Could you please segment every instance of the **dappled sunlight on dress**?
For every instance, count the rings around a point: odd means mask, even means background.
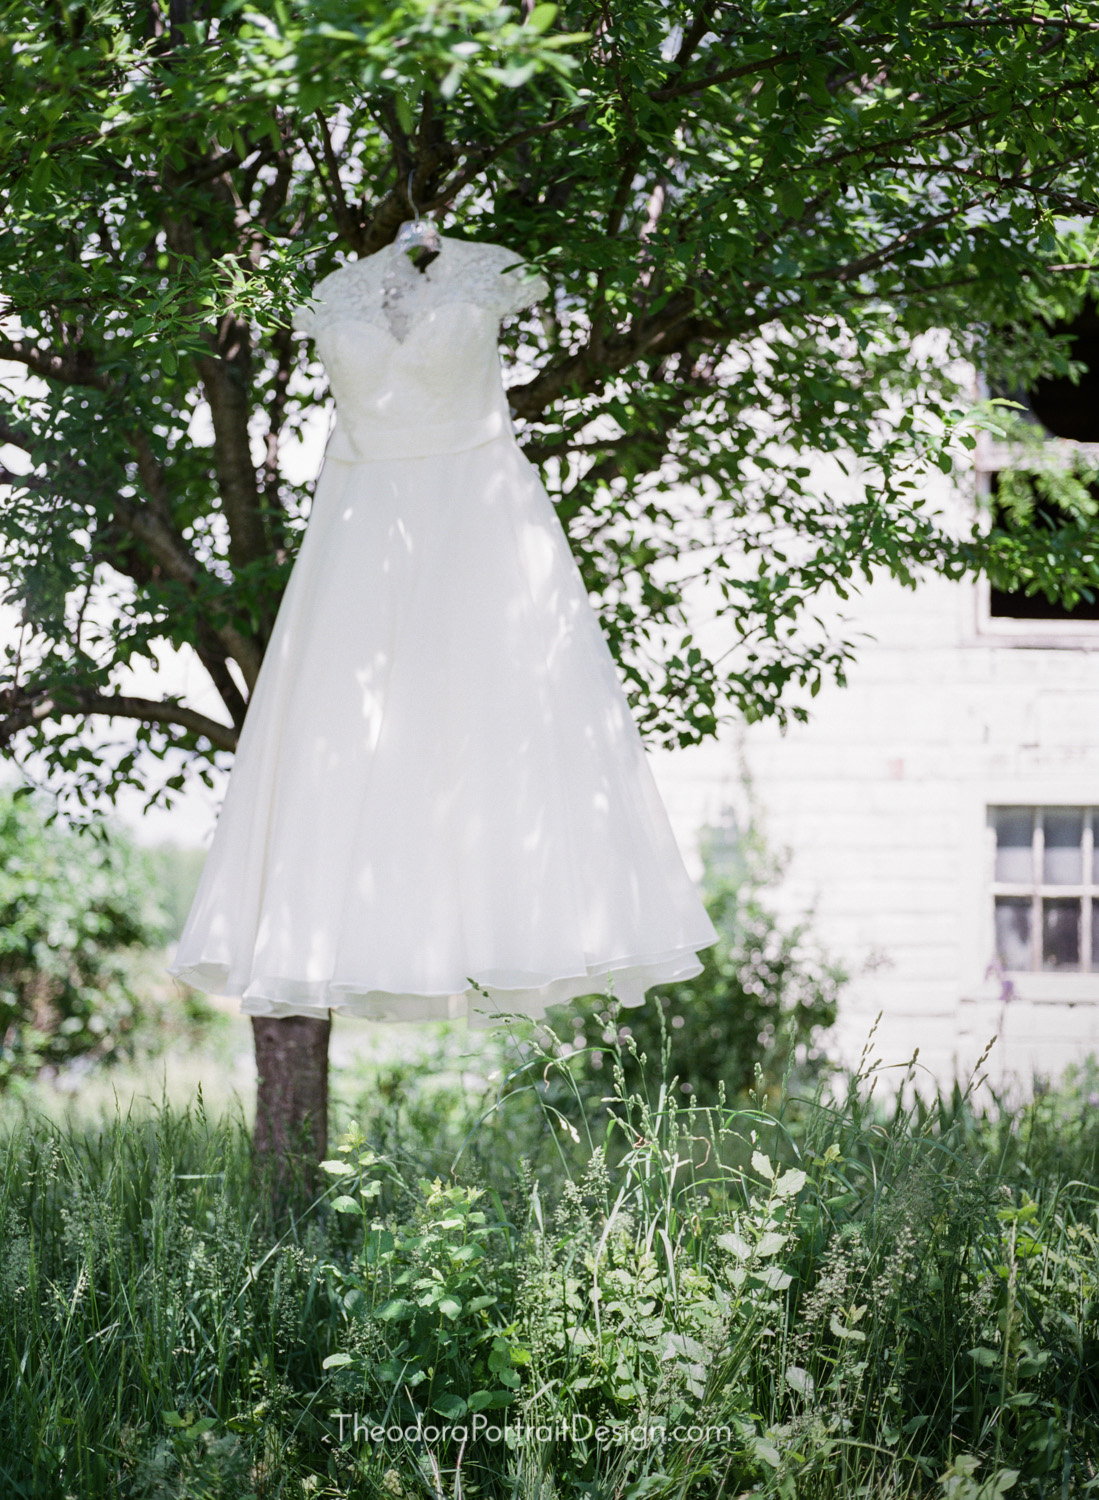
[[[496,342],[499,320],[544,295],[546,287],[502,248],[444,239],[441,255],[422,274],[393,246],[322,281],[295,325],[314,336],[331,381],[338,411],[307,528],[253,696],[212,847],[171,972],[200,988],[241,997],[244,1011],[259,1016],[345,1014],[408,1020],[465,1015],[480,1025],[502,1011],[538,1016],[551,1004],[611,988],[624,1004],[639,1004],[650,985],[698,973],[697,951],[716,936],[682,862],[616,671],[552,503],[513,437]]]

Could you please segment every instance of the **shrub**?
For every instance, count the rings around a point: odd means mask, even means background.
[[[164,940],[163,918],[142,853],[119,831],[77,832],[49,819],[42,805],[22,790],[0,792],[0,1089],[49,1065],[60,1066],[82,1057],[106,1057],[120,1049],[136,1025],[142,1007],[132,973],[134,952]]]
[[[776,872],[755,832],[739,834],[732,821],[705,831],[702,839],[704,900],[718,933],[718,941],[699,955],[704,969],[695,979],[654,989],[641,1009],[609,1007],[605,998],[591,997],[554,1010],[550,1025],[558,1040],[577,1054],[574,1071],[587,1085],[581,1092],[587,1105],[608,1090],[603,1051],[613,1042],[626,1044],[622,1060],[628,1090],[650,1087],[661,1078],[677,1078],[681,1094],[693,1093],[701,1104],[716,1104],[720,1096],[739,1097],[752,1087],[759,1069],[776,1082],[793,1063],[805,1079],[825,1065],[817,1041],[835,1021],[838,995],[845,977],[812,939],[806,923],[787,925],[768,909],[765,890]]]

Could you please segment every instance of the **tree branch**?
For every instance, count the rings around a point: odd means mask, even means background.
[[[119,518],[138,540],[144,544],[169,577],[185,585],[191,593],[197,592],[200,584],[206,580],[206,570],[179,541],[169,523],[150,506],[129,501],[119,495],[114,500],[114,509]],[[258,647],[233,626],[224,624],[211,626],[228,654],[237,662],[250,690],[257,679],[262,658]]]
[[[806,273],[806,281],[834,280],[847,281],[869,270],[878,268],[893,255],[906,248],[952,219],[958,218],[979,205],[988,205],[988,195],[976,195],[961,205],[952,205],[951,208],[896,236],[885,244],[857,259],[841,265]]]
[[[243,725],[247,704],[227,666],[229,653],[212,623],[200,615],[196,621],[195,651],[217,690],[238,732]],[[117,572],[132,579],[140,587],[149,588],[156,583],[158,565],[150,559],[148,551],[125,547],[121,542],[122,526],[117,524],[96,527],[92,537],[91,560],[105,562]]]
[[[515,414],[526,421],[536,420],[547,407],[566,393],[583,394],[591,391],[604,374],[619,372],[653,349],[664,355],[680,352],[697,342],[711,344],[742,336],[803,306],[803,302],[756,310],[747,318],[741,316],[727,323],[697,315],[693,294],[685,290],[670,299],[655,319],[633,320],[625,332],[606,340],[594,329],[584,347],[544,369],[528,383],[509,387],[506,398]],[[991,194],[976,193],[966,201],[932,217],[855,260],[805,273],[805,280],[849,282],[865,272],[876,269],[942,225],[991,200]],[[745,282],[745,291],[767,290],[764,283]],[[533,443],[527,453],[539,450]]]
[[[338,160],[333,148],[328,124],[322,112],[318,109],[315,114],[320,133],[324,161],[327,168],[327,180],[307,138],[303,136],[303,142],[317,169],[337,227],[341,235],[350,243],[354,243],[362,227],[353,213],[343,193]]]
[[[220,320],[215,331],[204,334],[210,353],[195,359],[209,406],[214,433],[214,465],[229,535],[229,557],[234,569],[263,556],[267,549],[261,515],[257,477],[251,458],[249,423],[251,412],[251,334],[248,322],[227,312]],[[163,216],[167,245],[180,262],[196,256],[197,250],[193,225],[188,217]],[[172,173],[167,173],[167,186],[175,191]]]
[[[44,692],[29,694],[14,688],[0,692],[0,748],[6,748],[13,736],[25,728],[37,726],[46,720],[77,713],[87,716],[100,715],[175,726],[205,737],[215,748],[231,751],[236,750],[237,736],[233,729],[170,700],[159,701],[122,695],[111,695],[73,685],[54,693]]]
[[[95,369],[94,356],[85,348],[66,353],[43,349],[26,341],[0,338],[0,358],[22,364],[33,373],[66,384],[89,387],[105,392],[112,390],[113,383],[109,377]]]
[[[1097,206],[1034,181],[1035,174],[1017,174],[1002,177],[954,162],[913,162],[891,158],[880,158],[875,165],[916,174],[920,173],[933,177],[940,174],[968,178],[991,186],[998,190],[1017,189],[1061,208],[1068,213],[1095,215]],[[1090,159],[1087,152],[1078,152],[1063,159],[1054,165],[1057,172]],[[1049,167],[1042,167],[1043,173],[1050,171]]]
[[[113,495],[111,503],[118,523],[144,545],[154,565],[125,554],[110,534],[110,528],[96,530],[92,548],[113,568],[143,586],[150,584],[156,566],[194,595],[209,576],[171,524],[169,498],[164,476],[142,431],[130,433],[137,455],[138,471],[149,498],[148,504]],[[197,652],[238,728],[242,724],[247,705],[224,663],[228,657],[236,660],[250,689],[254,685],[262,657],[256,645],[231,625],[215,626],[211,621],[200,618]],[[0,483],[38,494],[51,495],[58,491],[57,481],[47,475],[19,474],[0,464]],[[32,444],[0,419],[0,441],[32,451]]]
[[[949,105],[930,117],[918,128],[886,140],[856,145],[830,155],[815,156],[809,162],[793,171],[810,170],[816,173],[839,165],[853,158],[870,158],[872,163],[882,152],[910,148],[918,142],[961,133],[1000,117],[1002,111],[999,106],[976,111],[961,119],[954,118],[958,105]],[[1042,94],[1033,102],[1039,104],[1053,102],[1070,91],[1082,88],[1092,89],[1099,78],[1099,70],[1094,70],[1083,78]],[[938,162],[929,162],[928,168],[937,166]]]
[[[673,67],[681,73],[687,68],[702,38],[710,27],[710,23],[719,0],[704,0],[689,27],[684,28],[680,43],[673,61]]]
[[[262,557],[267,550],[261,514],[257,477],[251,456],[249,426],[250,415],[251,335],[248,323],[227,313],[222,319],[216,337],[216,353],[197,359],[209,405],[214,433],[214,459],[225,517],[229,530],[229,557],[234,569]]]
[[[262,488],[268,507],[281,512],[280,483],[279,440],[285,419],[291,377],[296,364],[296,350],[291,329],[274,329],[270,335],[269,343],[276,362],[268,397],[264,404],[267,415],[267,430],[265,436],[265,454],[262,469]]]
[[[247,703],[226,665],[226,653],[215,632],[206,621],[200,621],[198,627],[198,642],[194,649],[229,713],[238,734],[243,725],[247,710]]]
[[[798,51],[784,50],[763,58],[726,68],[674,86],[666,86],[649,95],[652,101],[658,103],[667,102],[757,73],[767,72],[782,64],[802,61],[804,54]],[[1002,28],[1012,25],[1010,21],[979,18],[964,22],[954,20],[920,24],[921,34],[943,30],[956,31],[964,26],[972,29]],[[1019,26],[1035,26],[1063,33],[1067,24],[1060,19],[1040,18],[1031,14],[1013,24]],[[894,43],[896,38],[884,32],[858,38],[864,50],[883,43]],[[846,8],[831,23],[833,29],[860,7],[856,3]],[[1076,30],[1093,31],[1099,28],[1099,23],[1081,23],[1076,24]]]
[[[507,389],[507,398],[516,415],[525,420],[535,420],[546,407],[566,393],[579,394],[589,392],[603,375],[622,371],[647,353],[657,352],[662,356],[679,352],[694,342],[724,340],[747,333],[776,317],[773,309],[754,311],[725,326],[697,314],[693,291],[685,290],[670,298],[655,317],[634,321],[626,331],[606,339],[597,353],[590,343],[540,372],[533,380]]]
[[[467,159],[472,158],[471,162],[441,187],[433,198],[422,207],[423,211],[432,211],[446,206],[493,162],[511,150],[531,140],[568,126],[581,123],[587,115],[587,105],[561,115],[539,125],[515,133],[494,147],[466,150],[461,154]],[[451,147],[451,160],[458,155],[457,149]]]

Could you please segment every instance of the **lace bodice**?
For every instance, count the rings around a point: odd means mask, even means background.
[[[388,330],[399,342],[407,336],[411,318],[450,302],[470,303],[504,317],[529,307],[546,295],[549,288],[542,277],[522,264],[520,256],[505,247],[442,237],[442,251],[422,273],[414,267],[408,256],[391,244],[378,253],[342,266],[317,284],[310,302],[294,310],[293,328],[316,338],[326,326],[352,316]]]
[[[511,430],[496,344],[500,320],[539,301],[549,291],[546,282],[505,247],[443,238],[441,252],[422,273],[396,245],[337,269],[318,284],[309,303],[294,310],[293,327],[315,338],[335,396],[338,420],[326,453],[342,461],[416,456],[471,448]]]

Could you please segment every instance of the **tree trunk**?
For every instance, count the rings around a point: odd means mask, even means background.
[[[328,1051],[331,1021],[304,1017],[272,1018],[252,1017],[257,1067],[257,1106],[253,1141],[257,1162],[271,1173],[273,1184],[284,1195],[296,1196],[295,1187],[311,1194],[317,1183],[317,1164],[327,1153]]]

